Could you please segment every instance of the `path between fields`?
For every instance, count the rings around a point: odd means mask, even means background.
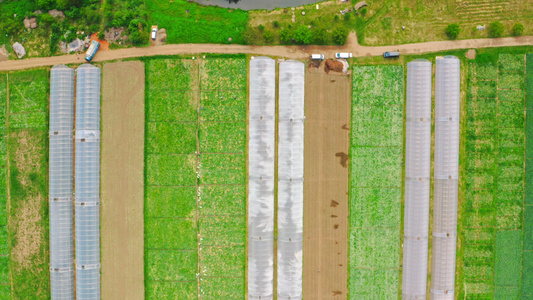
[[[362,46],[357,43],[356,34],[351,33],[345,46],[260,46],[238,45],[206,44],[177,44],[138,48],[130,48],[102,51],[95,56],[94,62],[137,57],[161,55],[175,55],[197,53],[216,53],[235,54],[239,53],[276,56],[297,59],[304,59],[309,57],[311,53],[321,53],[328,57],[334,57],[335,52],[352,52],[354,57],[361,56],[380,56],[386,51],[398,51],[402,54],[416,54],[446,50],[461,49],[495,47],[520,46],[533,45],[533,36],[481,39],[476,39],[449,41],[440,41],[410,44],[372,47]],[[84,63],[84,53],[59,56],[33,58],[18,60],[12,60],[0,62],[0,71],[23,69],[44,66],[50,66],[59,64]]]

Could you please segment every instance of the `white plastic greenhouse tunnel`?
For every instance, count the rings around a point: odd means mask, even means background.
[[[460,60],[454,56],[446,56],[436,60],[435,95],[435,134],[434,197],[433,222],[432,263],[431,288],[431,299],[454,299],[454,294],[456,259],[457,219],[458,191],[459,166],[460,106]]]
[[[49,162],[49,197],[50,251],[50,273],[51,299],[74,299],[74,286],[73,207],[73,125],[74,87],[74,70],[64,65],[56,65],[51,70],[50,95]]]
[[[417,59],[407,64],[406,150],[405,173],[405,195],[404,228],[402,295],[402,299],[426,299],[427,271],[429,219],[430,180],[431,150],[431,112],[432,82],[432,65],[430,61],[423,59]]]
[[[248,180],[249,188],[248,201],[248,299],[273,299],[274,257],[274,219],[275,141],[275,85],[276,65],[273,59],[266,57],[256,57],[250,61],[249,109]]]
[[[303,191],[304,169],[304,119],[305,67],[304,63],[292,60],[279,63],[279,125],[278,154],[278,211],[277,224],[278,228],[277,251],[277,299],[302,299],[302,268],[303,232]]]
[[[76,112],[75,165],[75,215],[76,249],[76,293],[77,299],[100,299],[100,230],[99,217],[100,195],[99,191],[100,159],[100,101],[101,69],[86,63],[77,68]]]

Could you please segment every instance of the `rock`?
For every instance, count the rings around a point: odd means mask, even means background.
[[[23,22],[24,22],[24,26],[28,29],[35,29],[37,26],[37,19],[34,17],[30,18],[26,17]]]
[[[67,43],[62,41],[60,43],[59,41],[59,46],[62,53],[68,53],[67,47]]]
[[[355,10],[357,10],[363,7],[369,5],[364,1],[360,1],[362,2],[358,2],[354,7]]]
[[[40,10],[35,11],[33,13],[34,15],[38,15],[42,14],[42,11]]]
[[[23,45],[17,42],[15,43],[14,43],[12,47],[15,52],[20,59],[26,55],[26,51]]]
[[[67,52],[69,53],[75,51],[82,51],[84,47],[85,42],[79,39],[77,39],[67,45]]]
[[[63,12],[61,11],[59,11],[55,9],[51,10],[48,13],[53,16],[53,17],[58,18],[62,20],[65,16]]]

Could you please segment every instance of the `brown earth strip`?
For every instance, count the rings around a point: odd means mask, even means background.
[[[140,62],[121,62],[117,63],[106,64],[103,69],[102,131],[101,142],[102,147],[101,166],[101,180],[102,214],[101,220],[102,246],[102,299],[144,299],[144,221],[143,217],[144,199],[144,130],[145,126],[144,101],[144,64]]]
[[[305,299],[347,299],[348,253],[348,223],[349,156],[349,138],[351,82],[350,76],[332,72],[328,76],[323,69],[309,68],[306,75],[305,106],[305,157],[304,168],[305,172],[304,195],[304,246],[303,250],[304,264],[303,291]]]

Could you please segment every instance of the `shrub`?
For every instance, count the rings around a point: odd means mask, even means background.
[[[286,44],[291,42],[293,37],[293,32],[288,28],[286,28],[282,30],[280,34],[280,40],[281,42]]]
[[[521,36],[523,34],[524,30],[524,25],[521,23],[515,23],[512,30],[514,36]]]
[[[349,33],[347,28],[343,26],[337,26],[333,31],[332,33],[333,39],[334,42],[339,45],[343,45],[346,43],[348,34]]]
[[[294,33],[294,38],[297,44],[310,44],[312,41],[312,35],[311,31],[307,26],[303,25],[302,25],[298,27]]]
[[[361,10],[361,15],[364,17],[365,16],[367,12],[367,8],[365,7],[364,6]]]
[[[460,28],[459,24],[455,23],[451,24],[450,24],[446,27],[445,31],[448,37],[453,40],[457,39],[457,38],[460,33]]]
[[[323,27],[318,27],[314,32],[314,41],[315,43],[320,45],[327,44],[329,38],[327,30]]]
[[[274,22],[273,20],[273,25],[275,28],[279,27],[279,23],[276,19]]]
[[[268,43],[272,43],[274,38],[274,33],[270,30],[265,30],[267,31],[263,31],[263,39]]]
[[[104,40],[105,38],[105,33],[104,31],[100,31],[98,34],[98,39],[100,40]]]
[[[258,26],[259,31],[261,31],[262,32],[265,28],[265,26],[261,24]]]
[[[493,22],[489,25],[489,34],[493,37],[500,37],[503,35],[504,31],[504,26],[501,22],[497,21]]]
[[[351,14],[350,13],[346,13],[344,16],[344,21],[349,22],[351,17]]]
[[[334,21],[338,21],[339,20],[339,16],[337,15],[334,16]]]

